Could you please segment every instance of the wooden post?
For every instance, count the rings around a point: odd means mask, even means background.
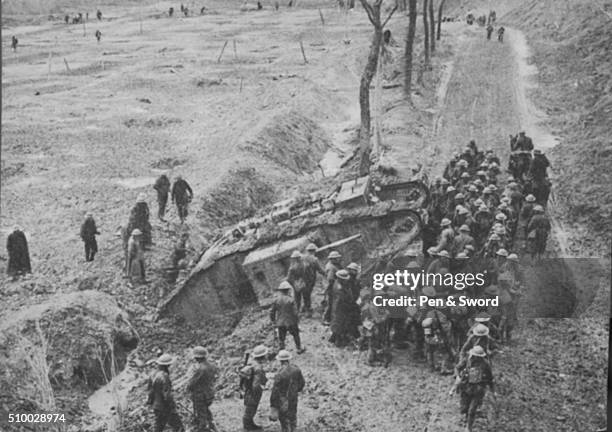
[[[63,60],[67,71],[69,73],[71,73],[71,70],[67,61],[65,57]]]
[[[324,26],[325,25],[325,21],[324,16],[321,10],[322,9],[319,9],[319,13],[322,25]]]
[[[85,38],[86,34],[86,23],[84,19],[83,20],[83,33],[84,31],[83,35]]]
[[[220,63],[222,56],[227,45],[229,41],[227,40],[226,40],[218,57],[217,62],[218,63]]]
[[[48,73],[47,80],[48,82],[50,78],[51,68],[52,50],[49,51],[48,60]]]
[[[139,33],[142,34],[143,32],[143,24],[142,19],[143,21],[142,12],[142,2],[140,2],[139,9]]]
[[[234,38],[233,42],[234,58],[235,59],[237,59],[237,50],[236,41]]]
[[[304,61],[305,64],[308,64],[308,61],[305,54],[305,50],[304,49],[302,40],[299,41],[301,51]]]
[[[241,77],[240,80],[240,84],[239,93],[241,93],[243,86],[243,77]]]

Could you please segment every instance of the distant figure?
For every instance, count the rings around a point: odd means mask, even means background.
[[[170,7],[168,13],[169,13],[169,17],[172,17],[174,12],[174,8],[172,7]]]
[[[188,17],[189,13],[189,9],[186,7],[185,6],[183,13],[184,11],[184,16],[187,17]]]
[[[293,0],[290,0],[288,4],[288,6],[290,9],[293,5]]]
[[[172,202],[176,204],[179,216],[182,224],[185,220],[188,214],[188,206],[191,201],[193,197],[193,192],[190,186],[181,176],[177,176],[171,191]]]
[[[88,23],[89,18],[89,14],[87,11],[86,16],[86,20]]]
[[[142,283],[146,282],[145,268],[144,251],[142,243],[142,231],[136,228],[132,232],[127,244],[127,257],[126,270],[128,278],[132,281],[135,280]]]
[[[161,221],[165,222],[164,218],[165,214],[168,197],[170,189],[170,182],[166,174],[162,174],[156,181],[153,187],[157,191],[158,211],[158,217]]]
[[[135,228],[138,228],[141,232],[143,242],[143,245],[147,247],[152,244],[151,232],[152,228],[148,218],[150,214],[148,205],[146,202],[146,195],[142,193],[138,195],[137,202],[131,210],[127,230],[128,233],[132,233]]]
[[[180,8],[181,12],[183,13],[185,9],[184,5],[181,3]]]
[[[18,39],[13,34],[11,42],[12,51],[15,52],[17,51]]]
[[[96,13],[96,15],[97,19],[101,21],[102,19],[102,12],[98,9]]]
[[[200,14],[203,15],[204,15],[206,8],[207,7],[203,6],[202,7],[200,10]]]
[[[257,4],[257,8],[258,10],[262,10],[263,8],[263,7],[260,1],[258,1]]]
[[[505,29],[503,26],[499,28],[497,32],[498,36],[498,40],[499,42],[503,42],[503,38],[505,30]]]
[[[101,38],[102,34],[100,31],[101,30],[96,30],[95,35],[96,38],[98,43],[100,43]]]
[[[274,6],[276,11],[280,10],[279,9],[279,5],[280,6],[278,1],[275,1]]]
[[[70,16],[69,15],[65,15],[64,20],[66,24],[69,24],[70,20]]]
[[[82,13],[78,13],[78,21],[80,24],[83,20],[83,15]]]
[[[95,236],[101,234],[98,230],[94,219],[93,218],[92,214],[88,213],[86,217],[82,225],[81,224],[80,236],[84,243],[85,251],[85,257],[87,262],[93,261],[95,255],[98,251],[97,241]]]
[[[493,26],[490,24],[489,24],[486,29],[487,35],[487,40],[491,40],[491,36],[494,30]]]
[[[391,31],[387,29],[387,30],[384,31],[383,36],[384,44],[387,45],[390,43],[391,39]]]
[[[489,23],[491,24],[495,23],[496,19],[496,12],[493,10],[491,10],[488,17]]]
[[[31,266],[27,240],[24,233],[19,226],[15,226],[12,233],[7,237],[7,251],[9,256],[7,270],[7,274],[15,278],[26,273],[31,273]]]

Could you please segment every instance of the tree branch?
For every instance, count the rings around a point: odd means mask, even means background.
[[[385,20],[382,25],[382,27],[383,29],[391,18],[398,8],[397,3],[396,4]]]

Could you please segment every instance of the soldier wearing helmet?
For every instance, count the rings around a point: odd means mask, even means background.
[[[302,255],[303,273],[303,277],[304,285],[302,293],[303,305],[303,310],[309,318],[312,314],[311,299],[312,292],[315,285],[318,273],[325,277],[325,272],[315,254],[318,248],[314,243],[310,243],[306,248],[306,252]]]
[[[298,312],[299,312],[302,304],[302,298],[305,285],[304,266],[301,253],[295,249],[290,257],[290,263],[286,279],[291,285],[293,289],[293,293]]]
[[[546,243],[552,227],[550,221],[544,213],[544,208],[540,205],[535,205],[533,211],[533,215],[530,220],[527,227],[527,233],[528,243],[531,253],[532,259],[542,257],[546,250]]]
[[[263,366],[268,353],[268,348],[264,345],[259,345],[253,349],[250,355],[250,363],[240,370],[241,383],[241,387],[244,392],[244,402],[245,408],[243,416],[243,428],[248,431],[253,431],[262,430],[262,427],[254,423],[254,419],[262,396],[264,387],[267,382],[266,374]]]
[[[270,420],[278,420],[280,424],[282,432],[296,432],[297,428],[297,419],[298,393],[304,389],[305,381],[302,373],[299,367],[290,363],[291,358],[291,354],[285,350],[281,350],[278,354],[277,358],[281,367],[275,376],[271,392],[270,401],[271,411]]]
[[[497,341],[490,336],[490,329],[482,323],[478,323],[471,328],[470,333],[467,340],[460,350],[460,359],[466,356],[469,350],[476,346],[480,346],[490,356],[493,351],[498,349]]]
[[[330,341],[339,347],[345,346],[354,333],[353,328],[354,323],[351,318],[352,314],[354,301],[349,287],[350,277],[348,270],[343,269],[336,272],[336,281],[333,290],[332,320],[330,326],[332,333]]]
[[[140,229],[136,228],[131,233],[127,246],[127,259],[126,268],[127,276],[131,282],[135,280],[139,282],[146,282],[145,268],[144,251],[142,240],[143,234]]]
[[[299,320],[297,306],[293,298],[290,293],[293,288],[288,281],[283,281],[278,287],[279,295],[275,298],[270,311],[270,318],[275,327],[277,328],[279,341],[280,349],[285,349],[285,342],[287,331],[293,336],[298,354],[305,351],[301,344],[298,324]]]
[[[212,414],[209,408],[214,399],[215,393],[215,382],[218,371],[216,367],[207,361],[207,352],[205,348],[201,346],[197,346],[192,350],[192,354],[195,364],[189,372],[189,376],[186,388],[187,392],[190,396],[193,406],[193,416],[194,432],[208,432],[216,429],[213,422]]]
[[[172,389],[172,385],[169,374],[169,367],[174,361],[173,357],[168,354],[163,354],[155,360],[158,370],[149,378],[148,387],[148,399],[147,403],[153,407],[155,420],[154,432],[161,432],[165,429],[166,425],[170,426],[174,432],[184,432],[184,427],[180,417],[177,411]]]
[[[334,299],[333,300],[334,292],[334,287],[337,278],[336,275],[338,271],[342,268],[341,261],[341,254],[334,250],[328,256],[328,261],[325,266],[325,275],[326,279],[324,296],[325,294],[325,299],[326,307],[323,318],[324,324],[329,325],[332,319],[332,310]]]
[[[468,353],[455,367],[456,384],[455,387],[458,391],[460,396],[460,413],[466,415],[467,432],[472,432],[477,410],[481,405],[488,387],[495,398],[495,391],[492,370],[485,351],[479,346],[474,346]]]

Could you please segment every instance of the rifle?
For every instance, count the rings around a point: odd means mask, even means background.
[[[455,380],[448,394],[450,396],[452,396],[457,391],[463,380],[460,374],[455,377]]]

